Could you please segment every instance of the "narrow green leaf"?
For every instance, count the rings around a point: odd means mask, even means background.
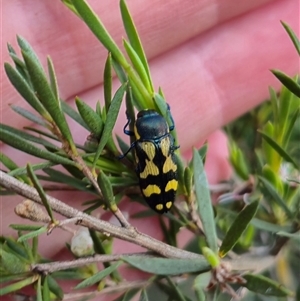
[[[151,93],[153,93],[153,91],[151,85],[149,81],[148,75],[145,69],[144,70],[144,66],[138,55],[130,44],[125,40],[123,40],[123,44],[126,51],[133,65],[141,80],[145,86],[147,90]]]
[[[17,129],[4,124],[0,124],[0,130],[2,130],[2,129],[12,134],[16,135],[20,137],[20,139],[25,139],[23,140],[29,141],[40,144],[52,150],[59,151],[60,151],[60,148],[48,141],[42,138],[34,136],[24,131],[20,130]],[[1,136],[0,138],[1,140]]]
[[[34,276],[26,278],[26,279],[20,281],[4,287],[1,287],[0,292],[0,296],[3,296],[8,294],[11,293],[18,291],[24,287],[25,287],[33,283],[37,280],[37,276],[35,274]]]
[[[139,301],[149,301],[148,294],[147,296],[147,291],[144,289],[142,289],[140,296]]]
[[[89,106],[79,98],[77,96],[75,100],[77,108],[82,118],[89,128],[92,133],[95,134],[96,137],[100,137],[101,134],[103,129],[103,122],[99,115]]]
[[[22,168],[18,168],[8,173],[10,175],[16,177],[22,175],[27,175],[27,172],[26,167],[20,167]],[[37,170],[41,170],[45,168],[53,166],[55,164],[48,162],[44,163],[42,163],[34,164],[32,165],[32,169],[35,171]]]
[[[276,297],[292,296],[293,294],[292,292],[287,289],[281,284],[266,277],[262,275],[258,275],[246,274],[247,275],[243,275],[243,277],[247,282],[241,286],[243,286],[254,292],[259,293],[266,296],[278,296]]]
[[[57,80],[53,63],[50,57],[49,56],[47,57],[48,71],[50,82],[50,86],[55,97],[58,102],[59,100],[59,92],[58,87]]]
[[[115,201],[112,186],[108,177],[101,171],[100,171],[98,176],[97,181],[100,187],[103,194],[104,198],[109,205],[111,208],[111,206],[115,206]]]
[[[0,128],[0,140],[9,145],[26,153],[30,154],[34,156],[48,160],[54,163],[72,165],[76,166],[76,163],[68,159],[47,151],[41,149],[28,142],[27,140],[23,139],[18,136],[7,131],[2,128]]]
[[[27,41],[20,37],[18,37],[18,43],[22,51],[22,54],[30,76],[32,82],[39,99],[44,106],[47,110],[65,138],[69,143],[73,152],[77,154],[76,148],[73,141],[72,136],[64,115],[61,109],[59,100],[55,96],[49,84],[41,64],[38,58],[31,47],[27,42]]]
[[[40,235],[47,232],[48,230],[48,228],[44,226],[42,227],[41,227],[37,230],[31,232],[23,235],[19,237],[17,241],[19,242],[23,242],[29,239],[31,239]]]
[[[194,290],[197,297],[197,301],[205,301],[207,300],[205,294],[206,289],[209,284],[211,277],[211,273],[209,272],[205,272],[207,273],[202,273],[195,278],[193,285]]]
[[[119,267],[122,263],[123,262],[119,261],[107,268],[88,278],[78,284],[75,288],[76,289],[80,289],[91,286],[97,283],[109,275]]]
[[[300,110],[299,107],[295,112],[294,111],[292,115],[288,120],[288,128],[287,126],[286,131],[283,138],[283,145],[286,146],[287,146],[289,141],[295,125],[298,119],[299,114]]]
[[[277,95],[277,92],[273,89],[275,88],[269,87],[270,100],[272,105],[272,111],[274,118],[275,122],[278,122],[279,118],[279,112],[278,114],[279,106],[278,104],[279,102]]]
[[[93,166],[94,168],[100,155],[110,137],[111,137],[113,128],[115,124],[120,108],[122,101],[126,88],[126,84],[123,84],[116,92],[113,98],[108,113],[107,111],[107,116],[102,135],[94,158]]]
[[[37,293],[36,297],[36,301],[43,301],[42,294],[41,279],[41,277],[39,277],[37,283],[36,291]]]
[[[40,117],[36,115],[35,115],[29,111],[24,109],[21,107],[13,105],[10,105],[11,108],[17,113],[23,117],[31,121],[36,124],[38,124],[44,127],[47,127],[47,123]]]
[[[104,94],[105,106],[106,112],[108,112],[112,97],[112,61],[111,54],[109,53],[105,64],[104,73],[103,85],[104,87]]]
[[[128,81],[127,75],[126,74],[122,66],[112,57],[112,65],[115,72],[118,78],[122,84],[123,84]]]
[[[126,59],[116,44],[111,37],[101,21],[91,8],[85,1],[79,0],[71,0],[76,10],[86,24],[108,51],[112,53],[113,57],[124,67],[129,67],[128,63],[127,63]]]
[[[82,179],[77,179],[64,173],[54,169],[48,168],[46,168],[42,170],[51,177],[51,180],[59,183],[63,183],[66,185],[68,185],[77,189],[77,190],[84,191],[92,191],[87,187],[87,183],[85,183]]]
[[[8,226],[15,230],[22,231],[34,231],[38,230],[42,227],[44,226],[38,225],[31,225],[27,224],[29,225],[23,224],[25,225],[21,224],[11,224]]]
[[[294,215],[293,213],[288,207],[285,202],[273,187],[270,183],[270,182],[266,180],[266,179],[260,176],[257,177],[264,186],[271,197],[282,209],[290,219],[293,219]]]
[[[19,72],[13,68],[10,64],[6,63],[4,65],[6,73],[9,79],[12,84],[24,99],[42,116],[46,119],[46,120],[51,121],[52,119],[34,92]]]
[[[300,42],[298,38],[292,29],[291,29],[289,25],[282,21],[281,22],[281,23],[289,35],[298,53],[299,56],[300,54]]]
[[[79,124],[84,128],[89,131],[90,130],[89,128],[82,118],[78,112],[77,112],[69,105],[65,101],[61,100],[61,106],[64,113],[66,114]]]
[[[27,172],[34,186],[37,191],[44,206],[52,222],[54,223],[55,221],[52,210],[49,203],[48,202],[47,197],[44,190],[42,186],[38,180],[32,169],[30,164],[27,164]]]
[[[3,249],[1,250],[0,259],[0,264],[2,268],[3,269],[10,274],[18,274],[30,271],[30,267],[28,263],[23,259],[20,259],[22,258],[17,256],[12,252],[7,252]]]
[[[175,296],[176,300],[181,301],[188,301],[185,297],[183,293],[179,287],[174,282],[170,277],[166,277],[166,279],[172,291],[174,296],[173,299]]]
[[[158,275],[179,275],[185,273],[201,272],[206,271],[210,269],[208,262],[204,258],[194,259],[184,259],[162,258],[146,258],[143,256],[125,256],[121,258],[131,265],[140,270]]]
[[[9,250],[10,253],[14,253],[21,258],[23,259],[21,260],[29,261],[30,258],[27,251],[24,246],[24,245],[17,242],[14,239],[6,237],[6,243],[9,249]],[[12,251],[14,252],[11,252]]]
[[[44,279],[43,283],[42,294],[42,301],[49,301],[51,300],[50,295],[50,291],[47,278],[48,277],[47,275]]]
[[[299,243],[300,243],[300,233],[299,231],[295,233],[291,233],[280,231],[275,234],[279,236],[287,237],[294,240]]]
[[[255,201],[250,204],[243,209],[238,215],[229,229],[226,234],[221,246],[219,250],[219,256],[222,258],[234,247],[238,240],[241,236],[248,226],[252,219],[255,215],[257,211],[259,205],[259,201]]]
[[[134,23],[132,18],[130,14],[125,0],[121,0],[120,2],[120,6],[122,18],[125,30],[130,43],[132,47],[137,54],[137,55],[143,66],[148,78],[148,81],[150,85],[150,90],[148,90],[152,92],[154,91],[149,68],[146,56],[143,49],[142,44],[139,37]]]
[[[297,169],[299,168],[297,164],[293,159],[275,140],[265,133],[263,131],[259,130],[258,131],[262,136],[263,139],[279,154],[284,160],[293,164]]]
[[[271,70],[271,71],[280,82],[289,90],[298,97],[300,97],[300,85],[293,79],[288,76],[284,73],[278,70]]]
[[[209,191],[208,184],[203,165],[202,160],[196,148],[193,151],[193,161],[194,183],[196,195],[196,200],[198,204],[198,212],[201,219],[208,246],[213,252],[217,253],[218,248],[217,241],[217,237],[212,204]]]
[[[190,168],[188,167],[186,167],[184,171],[184,180],[185,188],[186,192],[189,197],[192,195],[192,188],[193,174]]]
[[[0,152],[0,161],[4,166],[8,168],[8,170],[13,170],[18,168],[18,165],[7,156],[4,153]]]
[[[47,278],[49,288],[51,292],[57,296],[59,300],[63,300],[64,296],[63,290],[61,288],[56,281],[51,275],[47,275],[46,280]]]

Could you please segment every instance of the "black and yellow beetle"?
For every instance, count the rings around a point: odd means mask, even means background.
[[[134,126],[134,131],[125,130],[131,120],[129,119],[124,128],[124,133],[135,137],[135,141],[131,145],[130,149],[122,156],[126,156],[133,147],[135,151],[136,169],[137,175],[139,179],[139,183],[142,194],[150,207],[157,212],[161,214],[167,212],[171,207],[175,199],[178,184],[177,175],[177,164],[174,152],[179,146],[174,146],[174,138],[170,133],[174,128],[174,123],[170,111],[169,104],[167,108],[172,124],[170,127],[164,117],[154,110],[143,110],[138,113]]]

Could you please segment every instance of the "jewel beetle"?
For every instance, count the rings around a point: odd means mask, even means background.
[[[137,113],[137,118],[134,124],[134,132],[126,129],[130,122],[130,117],[124,127],[124,133],[130,136],[134,136],[135,140],[127,151],[122,157],[126,156],[131,149],[134,149],[136,165],[136,170],[142,195],[151,209],[161,214],[169,211],[175,199],[177,188],[178,187],[177,162],[174,152],[179,146],[174,146],[174,138],[170,133],[174,128],[174,122],[170,112],[170,108],[167,104],[167,112],[172,124],[169,126],[165,118],[156,111],[151,109],[143,110]]]

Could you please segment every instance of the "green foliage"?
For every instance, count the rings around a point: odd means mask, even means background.
[[[208,145],[204,144],[200,149],[194,149],[192,159],[186,163],[177,150],[179,190],[177,203],[159,222],[167,245],[139,232],[131,225],[118,207],[123,195],[145,205],[138,190],[134,156],[130,154],[121,161],[117,158],[129,149],[130,144],[117,137],[119,150],[115,144],[113,132],[123,99],[130,119],[129,130],[133,130],[135,111],[148,108],[155,109],[171,124],[167,112],[167,104],[161,88],[156,92],[153,86],[148,64],[141,42],[125,1],[120,0],[120,8],[127,39],[123,41],[125,55],[112,38],[99,18],[84,0],[62,0],[64,4],[84,22],[108,52],[104,70],[104,95],[94,111],[83,99],[76,98],[77,111],[60,99],[54,66],[49,57],[46,73],[30,44],[23,38],[17,37],[22,57],[8,44],[8,51],[14,64],[5,63],[4,67],[9,80],[18,92],[31,107],[34,113],[12,104],[12,110],[40,127],[21,130],[0,124],[0,140],[10,146],[45,161],[25,166],[18,166],[15,159],[3,154],[0,158],[6,173],[19,181],[19,188],[15,192],[22,194],[22,188],[32,186],[47,211],[45,220],[36,218],[28,211],[21,216],[43,224],[37,225],[14,224],[10,227],[18,232],[18,239],[0,237],[0,296],[12,293],[30,285],[35,289],[37,300],[63,300],[64,294],[59,280],[81,279],[75,289],[89,288],[87,299],[91,295],[113,290],[120,286],[122,294],[115,300],[131,300],[136,294],[143,301],[159,296],[159,300],[223,300],[225,293],[235,296],[234,288],[248,288],[247,296],[264,300],[270,296],[277,298],[295,295],[296,285],[285,283],[285,275],[280,272],[261,275],[259,261],[272,257],[272,264],[265,267],[266,271],[278,264],[275,259],[280,256],[287,257],[284,268],[291,280],[297,276],[294,267],[299,260],[299,253],[294,249],[299,240],[300,222],[299,179],[300,153],[299,84],[298,77],[291,78],[277,69],[272,71],[284,86],[278,95],[271,87],[269,101],[227,126],[226,130],[230,138],[229,147],[229,158],[235,174],[227,190],[221,190],[218,205],[213,205],[211,200],[217,196],[210,192],[204,169]],[[53,259],[47,260],[39,254],[39,236],[58,227],[70,231],[66,225],[71,220],[89,227],[96,255],[86,260],[100,258],[104,267],[98,273],[94,265],[85,264],[72,258],[78,266],[61,270],[60,264],[50,272],[42,270],[44,264],[56,264]],[[103,225],[114,227],[116,233],[98,229],[93,220],[81,220],[83,211],[72,215],[74,208],[60,210],[50,204],[46,189],[49,183],[59,191],[63,182],[63,189],[70,189],[92,195],[94,199],[83,202],[89,215],[98,214],[100,208],[112,212],[122,226],[116,226],[99,218]],[[125,250],[117,257],[110,257],[114,238],[125,239],[156,253],[138,254],[126,254]],[[146,281],[125,281],[119,272],[121,266],[127,265],[132,269],[154,274]],[[67,122],[66,115],[72,118],[76,123],[90,132],[84,145],[77,144]],[[178,238],[182,229],[190,231],[193,237],[187,246],[178,249]],[[289,26],[283,25],[300,55],[299,40]],[[236,255],[241,255],[250,267],[244,269],[252,272],[241,276],[244,267],[237,265]],[[147,207],[145,211],[137,213],[134,217],[145,219],[156,214]],[[60,221],[56,220],[52,211],[57,211],[66,217],[78,217],[74,219]],[[120,82],[120,86],[114,93],[111,79],[116,75]],[[251,253],[256,247],[265,248],[262,256],[256,256]],[[1,188],[1,195],[12,193],[9,189]],[[171,132],[177,142],[176,131]],[[236,268],[232,272],[227,264]],[[213,293],[207,291],[208,286]]]

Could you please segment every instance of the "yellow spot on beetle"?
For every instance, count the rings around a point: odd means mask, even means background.
[[[138,132],[136,125],[134,125],[134,133],[136,140],[139,140],[141,138]]]
[[[166,203],[166,208],[169,209],[171,208],[172,204],[172,202],[170,201]]]
[[[171,156],[168,156],[165,161],[163,167],[163,173],[167,173],[172,170],[174,172],[176,172],[177,168],[177,166],[173,161]]]
[[[166,158],[169,154],[170,150],[170,138],[168,137],[163,138],[161,141],[161,145],[160,143],[162,153]]]
[[[142,144],[141,142],[141,147],[143,150],[147,155],[148,159],[145,159],[145,161],[146,165],[144,169],[140,174],[140,178],[144,179],[147,178],[148,175],[152,175],[155,176],[159,175],[159,171],[158,167],[154,164],[152,160],[154,159],[155,155],[155,147],[153,143],[151,142],[143,142]]]
[[[158,204],[154,207],[159,211],[161,211],[163,208],[163,204]]]
[[[159,175],[159,170],[157,166],[151,161],[146,160],[146,165],[144,169],[144,171],[142,171],[139,175],[140,178],[145,179],[146,179],[148,175],[152,175],[155,176]]]
[[[170,181],[169,181],[166,186],[165,188],[165,192],[166,192],[173,189],[175,191],[177,190],[178,182],[178,181],[174,179]]]
[[[145,188],[147,189],[143,189],[143,193],[146,197],[150,197],[153,194],[159,194],[161,193],[161,189],[156,185],[151,185],[153,184],[149,185]]]

